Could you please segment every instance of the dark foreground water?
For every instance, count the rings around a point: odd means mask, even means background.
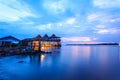
[[[54,49],[52,50],[52,54],[46,54],[26,56],[14,56],[4,57],[0,57],[0,80],[120,80],[120,47],[118,46],[111,46],[113,45],[106,46],[98,45],[90,46],[92,45],[88,45],[86,46],[63,46],[59,49]]]

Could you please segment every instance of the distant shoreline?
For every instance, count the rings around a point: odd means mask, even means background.
[[[120,45],[117,43],[102,43],[90,44],[73,44],[69,43],[65,45]]]

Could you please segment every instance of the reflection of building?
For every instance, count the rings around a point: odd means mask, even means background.
[[[59,52],[60,54],[60,48],[52,48],[51,52],[52,50],[52,55],[46,54],[41,54],[33,55],[29,55],[30,59],[30,63],[33,64],[39,65],[40,64],[41,65],[43,61],[43,65],[44,63],[44,59],[46,63],[46,61],[47,61],[51,63],[51,60],[56,59],[53,61],[57,61],[55,60],[60,58],[57,57],[61,57],[60,56]],[[54,57],[54,58],[53,59],[53,57]]]
[[[37,65],[39,67],[41,63],[41,54],[37,54],[39,55],[29,55],[30,60],[30,64],[34,64],[37,68]]]
[[[29,46],[35,50],[43,50],[48,49],[52,47],[60,47],[61,45],[60,41],[61,43],[60,37],[58,37],[54,34],[51,36],[50,37],[46,34],[42,37],[39,35],[33,38],[26,39],[22,40],[22,45]]]
[[[20,40],[12,36],[5,36],[7,37],[0,38],[0,46],[3,47],[13,47],[18,45],[16,44],[18,44]]]

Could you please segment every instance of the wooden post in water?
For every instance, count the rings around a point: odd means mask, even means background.
[[[41,42],[42,41],[38,40],[38,50],[40,53],[41,49]]]

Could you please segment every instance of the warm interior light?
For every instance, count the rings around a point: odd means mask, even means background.
[[[54,47],[60,43],[56,42],[51,42],[45,41],[41,41],[40,43],[40,47],[41,51],[48,51],[53,47]],[[39,41],[33,41],[32,44],[33,42],[32,46],[34,50],[38,50],[39,48]]]

